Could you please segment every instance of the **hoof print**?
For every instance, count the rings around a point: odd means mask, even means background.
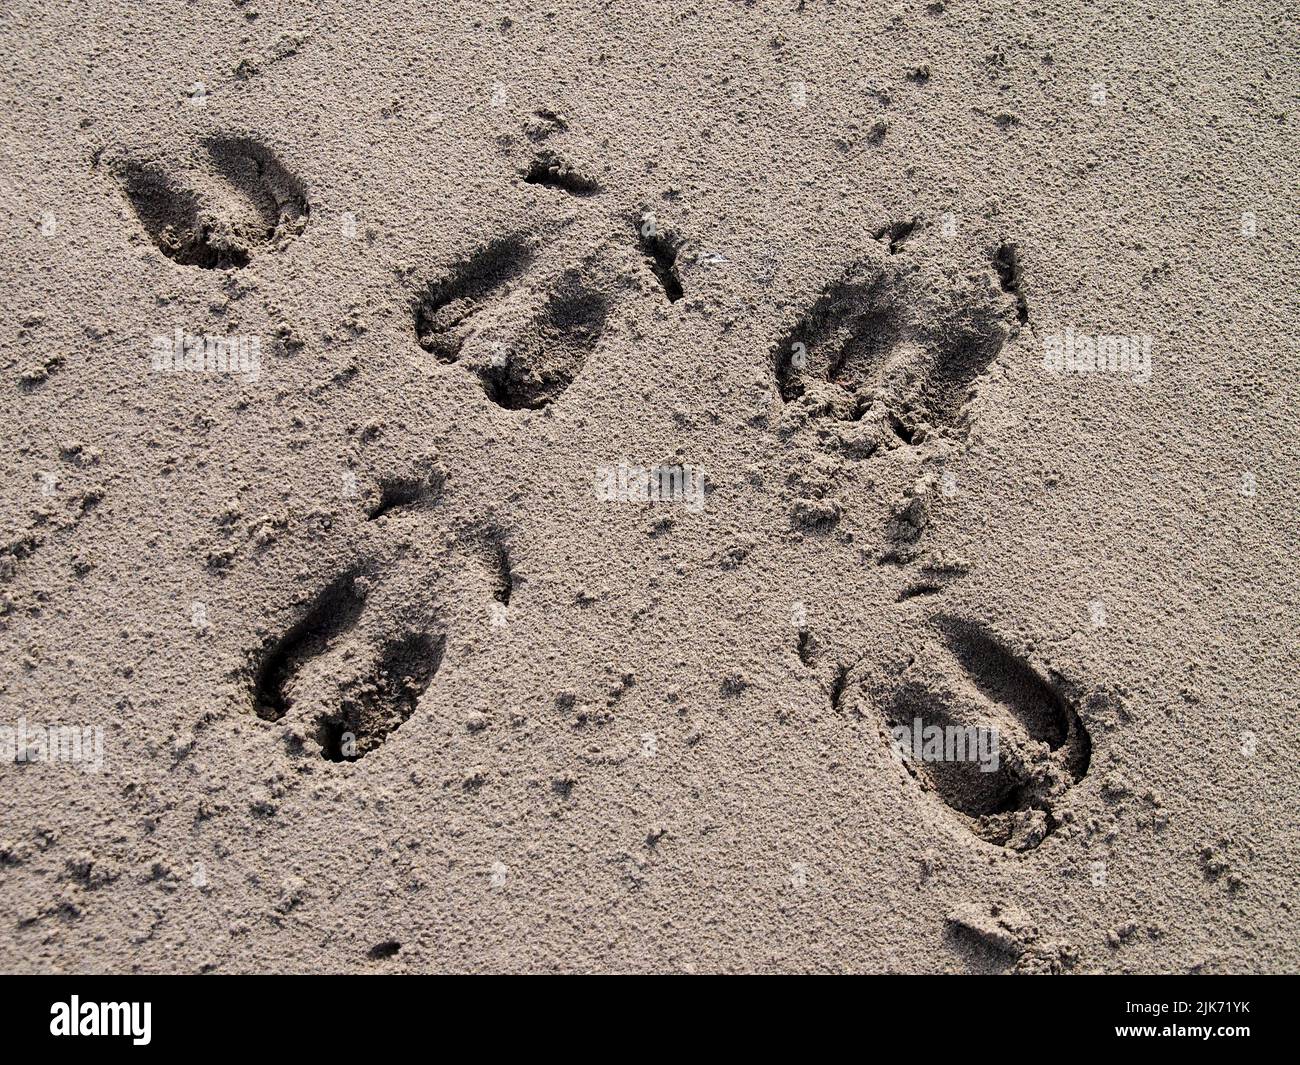
[[[316,735],[324,758],[337,762],[359,759],[379,746],[410,717],[440,666],[445,646],[445,638],[417,632],[409,633],[386,645],[374,666],[366,675],[349,682],[337,711],[320,718]]]
[[[1091,755],[1090,739],[1073,702],[1027,663],[974,623],[941,616],[931,621],[931,635],[907,662],[856,667],[850,681],[877,716],[886,745],[922,790],[936,795],[969,830],[984,841],[1018,851],[1034,849],[1059,826],[1059,807],[1069,789],[1087,773]]]
[[[358,759],[377,748],[409,718],[441,665],[446,637],[403,625],[385,610],[365,611],[372,580],[353,570],[334,580],[315,600],[300,620],[267,652],[254,677],[254,703],[257,714],[266,721],[291,721],[300,742],[313,737],[325,759],[338,762]]]
[[[310,211],[302,183],[290,174],[270,150],[249,138],[214,138],[205,143],[208,159],[191,186],[156,163],[125,159],[113,167],[130,203],[149,238],[166,257],[181,265],[210,269],[232,269],[247,266],[256,251],[264,247],[281,248],[305,229]]]
[[[858,450],[872,455],[900,445],[917,446],[935,433],[957,428],[972,385],[986,372],[1008,338],[1016,311],[990,273],[983,288],[969,279],[942,293],[926,288],[915,269],[870,259],[852,264],[839,279],[827,286],[794,326],[774,347],[773,366],[778,393],[786,404],[801,404],[809,417],[862,423],[893,437],[858,445]]]
[[[277,721],[284,717],[290,702],[289,690],[293,681],[307,662],[323,654],[334,640],[351,629],[360,617],[365,605],[364,594],[357,582],[358,573],[348,572],[337,578],[317,597],[304,615],[265,655],[257,672],[254,684],[254,704],[258,716],[267,721]]]
[[[445,471],[436,468],[418,476],[386,476],[379,481],[377,499],[367,508],[366,519],[373,521],[395,511],[415,509],[426,509],[436,503],[441,496],[445,483]]]
[[[181,265],[215,268],[241,267],[247,264],[247,256],[224,250],[214,231],[220,226],[216,219],[205,214],[195,193],[179,185],[163,171],[152,166],[129,164],[120,169],[120,179],[129,202],[148,236],[164,255]]]
[[[596,256],[553,272],[533,266],[539,249],[521,237],[510,236],[488,244],[423,291],[414,303],[415,329],[419,345],[444,364],[458,363],[476,375],[488,399],[506,410],[539,410],[556,401],[570,387],[603,335],[613,302],[600,278]]]
[[[567,272],[548,297],[536,319],[519,333],[508,351],[488,361],[480,372],[487,396],[500,406],[509,410],[540,409],[557,400],[573,382],[602,335],[609,312],[609,302],[599,290],[587,286],[579,273]]]
[[[489,243],[455,266],[443,277],[428,285],[415,301],[414,311],[416,336],[420,346],[444,363],[456,363],[467,339],[473,333],[477,318],[483,310],[504,295],[510,287],[530,266],[536,254],[536,248],[521,236],[511,235]]]

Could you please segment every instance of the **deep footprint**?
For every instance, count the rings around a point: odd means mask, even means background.
[[[510,410],[537,410],[557,400],[571,385],[602,336],[609,311],[609,302],[603,293],[585,286],[581,277],[572,271],[565,274],[547,300],[538,318],[517,337],[512,348],[498,365],[490,363],[480,371],[487,396],[499,405]]]
[[[456,362],[463,346],[473,331],[476,317],[528,269],[536,255],[536,247],[522,236],[510,235],[491,242],[454,267],[443,277],[427,286],[414,303],[415,332],[420,346],[444,363]]]
[[[258,670],[254,682],[254,704],[258,716],[268,721],[279,721],[289,709],[287,687],[304,662],[325,652],[331,641],[352,628],[360,617],[365,605],[364,597],[357,591],[355,572],[348,572],[335,579],[317,598],[302,619],[289,630],[269,651]]]
[[[156,164],[122,160],[113,168],[146,234],[164,255],[181,265],[210,269],[233,269],[247,266],[255,251],[265,246],[281,247],[304,230],[310,210],[302,183],[292,176],[269,149],[247,138],[215,138],[205,143],[219,192],[209,199],[175,179]]]
[[[385,637],[362,624],[366,603],[358,572],[351,571],[337,578],[320,594],[303,617],[267,653],[254,678],[254,706],[259,717],[272,722],[288,717],[306,726],[319,745],[322,757],[331,761],[356,761],[377,748],[410,717],[441,665],[446,637],[408,628],[397,637]]]
[[[931,620],[933,634],[909,660],[882,666],[860,664],[852,673],[851,685],[880,723],[882,737],[923,791],[932,792],[980,839],[1018,851],[1034,849],[1059,826],[1059,809],[1067,791],[1087,773],[1091,756],[1091,741],[1074,704],[1027,663],[972,623],[942,616]]]
[[[336,713],[325,717],[319,723],[317,737],[324,758],[336,762],[360,759],[379,746],[410,717],[440,667],[445,647],[445,638],[419,633],[410,633],[387,646],[372,676],[354,689],[348,691]]]

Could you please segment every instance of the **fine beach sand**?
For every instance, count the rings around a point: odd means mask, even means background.
[[[660,972],[1235,973],[1299,971],[1297,555],[1300,15],[1288,4],[902,2],[287,4],[264,0],[137,5],[16,0],[2,14],[0,454],[0,970],[11,972]],[[964,759],[926,749],[926,728],[983,744]]]

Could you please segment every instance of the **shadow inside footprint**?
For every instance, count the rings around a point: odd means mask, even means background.
[[[206,269],[232,269],[247,266],[255,250],[267,244],[282,245],[305,229],[309,208],[303,187],[267,148],[248,138],[215,138],[205,142],[215,180],[210,196],[187,187],[155,164],[126,159],[113,167],[128,199],[149,238],[165,256],[178,264]]]
[[[924,682],[907,681],[900,685],[885,709],[886,722],[913,761],[913,767],[948,806],[973,817],[1007,812],[1017,807],[1016,789],[1020,783],[1019,766],[1013,766],[1010,759],[1001,757],[989,726],[969,726],[966,721],[954,718],[945,700],[935,698],[933,688]],[[988,769],[981,767],[981,753]],[[927,751],[926,742],[935,745]]]
[[[668,231],[661,230],[652,213],[645,212],[633,219],[638,244],[652,272],[670,303],[681,299],[685,294],[677,261],[685,243],[680,237]]]
[[[310,209],[302,183],[286,170],[274,153],[253,139],[237,138],[213,138],[205,143],[216,173],[251,206],[262,226],[261,244],[298,234],[305,225]]]
[[[1026,662],[972,622],[943,616],[930,619],[935,635],[904,665],[891,672],[874,666],[861,666],[854,680],[880,715],[885,740],[911,776],[957,814],[974,834],[990,843],[1022,851],[1036,847],[1058,827],[1057,809],[1066,792],[1088,772],[1092,743],[1074,704]]]
[[[499,363],[490,363],[483,367],[481,375],[487,395],[497,404],[509,410],[540,409],[555,401],[573,382],[603,333],[609,310],[608,300],[601,292],[586,287],[576,273],[570,272],[562,278],[557,289],[549,297],[538,319],[519,336],[511,350]]]
[[[268,652],[254,678],[254,706],[259,717],[272,722],[290,717],[306,727],[319,743],[322,757],[333,762],[359,759],[378,747],[409,718],[441,665],[446,637],[411,628],[392,638],[390,621],[381,610],[362,624],[366,601],[358,572],[350,571],[331,582],[302,617]]]
[[[987,371],[1007,340],[1012,310],[968,278],[944,293],[922,287],[910,269],[868,259],[851,265],[840,278],[829,284],[773,350],[773,368],[779,395],[788,404],[810,395],[805,402],[809,416],[876,422],[909,446],[923,441],[930,431],[957,425],[973,384]]]
[[[524,173],[524,183],[542,186],[579,197],[586,197],[598,194],[602,190],[599,182],[551,150],[541,150],[533,159]]]
[[[902,391],[905,407],[904,416],[913,422],[924,420],[934,426],[947,426],[955,424],[974,384],[987,371],[1002,349],[1007,338],[1005,326],[994,317],[980,316],[972,323],[935,332],[921,341],[931,354],[924,372],[916,375]]]
[[[208,269],[238,267],[247,265],[247,256],[232,249],[222,249],[212,241],[214,219],[201,219],[198,198],[193,192],[178,185],[161,171],[153,167],[128,165],[122,169],[120,177],[126,195],[146,233],[163,254],[179,264]]]
[[[510,235],[491,242],[457,265],[443,277],[426,287],[417,299],[414,307],[415,329],[419,345],[445,364],[457,361],[462,347],[470,334],[474,318],[485,306],[525,272],[535,257],[536,248],[519,235]]]
[[[1060,748],[1071,735],[1071,720],[1073,712],[1060,695],[1027,664],[1009,652],[980,629],[968,623],[949,618],[939,618],[935,624],[944,632],[949,647],[979,692],[992,702],[1006,707],[1025,728],[1030,738],[1046,744],[1052,751]],[[1083,764],[1074,767],[1077,776],[1086,770],[1088,751],[1082,747],[1070,752],[1074,757],[1083,759]],[[1080,740],[1086,740],[1086,734],[1080,734]]]
[[[440,667],[445,646],[445,637],[435,638],[423,633],[411,633],[388,645],[370,678],[346,694],[337,714],[326,716],[319,723],[317,734],[323,757],[336,762],[359,759],[382,744],[388,736],[409,718]]]
[[[878,383],[885,358],[901,337],[890,297],[892,293],[885,274],[866,263],[853,265],[841,278],[827,287],[777,348],[775,368],[780,395],[787,403],[802,396],[808,379],[825,379],[850,390]]]
[[[348,572],[337,578],[320,594],[302,619],[296,624],[270,649],[257,672],[254,683],[254,704],[258,716],[268,721],[279,721],[288,709],[287,685],[305,661],[323,653],[332,640],[351,629],[360,617],[365,605],[364,597],[357,590],[355,572]]]
[[[436,470],[422,475],[412,476],[391,475],[383,477],[379,483],[378,499],[367,509],[367,520],[374,521],[395,511],[426,508],[436,503],[441,496],[445,481],[445,474]]]

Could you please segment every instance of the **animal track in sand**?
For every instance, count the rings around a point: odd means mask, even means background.
[[[305,229],[310,209],[302,183],[288,172],[272,151],[247,137],[210,138],[205,143],[208,164],[195,174],[195,182],[184,181],[162,163],[123,155],[111,167],[149,238],[165,256],[179,264],[207,269],[232,269],[247,266],[255,251],[264,247],[281,248]]]
[[[364,607],[364,598],[357,591],[354,571],[342,575],[325,588],[302,616],[263,658],[255,680],[254,697],[257,714],[265,720],[276,721],[283,717],[289,706],[288,686],[305,661],[324,652],[331,641],[344,634],[355,625]]]
[[[441,496],[446,480],[437,474],[381,477],[364,515],[372,540],[371,561],[351,567],[324,587],[283,631],[254,654],[250,673],[253,708],[264,721],[288,723],[290,743],[300,746],[313,737],[324,759],[342,762],[360,758],[381,746],[412,714],[439,671],[447,645],[448,620],[457,613],[441,609],[447,580],[403,559],[403,533],[386,528],[389,521],[426,525],[425,541],[445,537],[479,574],[479,585],[496,609],[505,609],[519,589],[508,534],[493,522],[434,533],[431,513]],[[626,212],[616,226],[579,226],[572,217],[542,224],[532,231],[503,233],[456,259],[412,294],[410,312],[415,341],[443,367],[469,369],[491,401],[508,410],[537,410],[558,400],[575,380],[598,345],[616,302],[661,289],[671,303],[682,291],[676,268],[678,240],[659,236],[653,217],[638,215],[637,240],[628,233]],[[545,154],[545,166],[525,173],[523,181],[582,197],[600,190],[552,153]]]
[[[895,439],[878,437],[869,451],[922,443],[929,437],[956,426],[971,385],[990,367],[1008,337],[1012,314],[991,283],[982,288],[971,285],[949,302],[932,298],[913,268],[894,259],[869,258],[856,261],[822,292],[774,349],[774,371],[780,397],[787,404],[799,404],[808,417],[867,423],[887,430]],[[910,227],[891,238],[890,253],[895,255]]]
[[[482,246],[462,262],[456,264],[443,276],[428,285],[415,303],[415,327],[419,345],[443,363],[456,363],[467,339],[473,335],[476,317],[485,307],[505,294],[536,258],[536,245],[523,235],[508,235]]]
[[[368,574],[354,569],[336,578],[313,601],[297,623],[266,652],[254,682],[255,708],[262,719],[277,722],[289,714],[314,737],[324,758],[333,761],[359,759],[381,744],[409,718],[440,666],[445,643],[444,635],[404,626],[384,610],[366,611],[367,600],[376,582]],[[367,613],[374,619],[369,626],[363,623]]]
[[[537,263],[541,253],[535,240],[513,235],[487,244],[423,289],[414,303],[417,342],[444,364],[461,364],[475,373],[488,399],[508,410],[539,409],[556,401],[575,380],[602,337],[613,302],[614,280],[602,274],[599,252],[572,264]]]
[[[525,183],[540,185],[580,197],[596,195],[602,190],[596,179],[582,172],[553,151],[543,150],[536,154],[524,174]]]
[[[910,655],[899,652],[880,662],[863,659],[849,671],[847,690],[858,697],[858,712],[875,716],[883,740],[898,757],[906,773],[926,792],[934,794],[971,832],[987,842],[1021,852],[1035,848],[1059,825],[1059,808],[1066,793],[1088,772],[1092,742],[1078,712],[1078,703],[990,633],[970,621],[940,614],[931,616]],[[952,757],[961,746],[943,752],[941,738],[946,730],[969,744],[964,757]],[[977,759],[974,753],[976,730],[984,732],[986,748]],[[987,738],[996,736],[996,748]]]
[[[474,373],[488,398],[506,410],[539,410],[557,401],[574,382],[600,343],[615,306],[626,297],[638,272],[651,276],[671,304],[684,295],[677,261],[683,240],[660,227],[652,213],[641,211],[609,214],[590,216],[572,215],[540,225],[535,231],[509,233],[491,240],[458,259],[417,290],[412,301],[414,331],[419,346],[445,365],[459,364]],[[538,153],[523,171],[523,182],[585,199],[603,191],[599,184],[551,149]],[[627,251],[634,246],[640,262],[627,262]],[[626,227],[630,218],[634,228],[630,240]]]
[[[433,479],[405,477],[387,477],[380,481],[379,500],[367,511],[367,520],[373,521],[399,509],[425,507],[435,502],[442,490],[444,479],[440,476]]]
[[[492,358],[480,372],[488,397],[508,410],[539,409],[557,400],[572,383],[601,338],[610,309],[610,297],[592,285],[580,267],[566,272],[554,285],[538,312],[524,328],[515,333],[513,341],[503,355]]]
[[[643,212],[633,220],[640,245],[648,260],[651,271],[660,283],[669,302],[675,302],[683,297],[684,291],[678,267],[678,257],[683,245],[681,238],[668,231],[661,231],[657,221],[651,213]]]
[[[868,482],[902,490],[891,507],[880,561],[906,567],[920,558],[917,542],[931,525],[938,496],[954,493],[951,466],[967,450],[974,392],[1030,314],[1016,247],[1003,243],[980,264],[964,269],[946,260],[944,242],[936,248],[920,218],[883,226],[875,235],[881,247],[851,263],[813,299],[773,347],[773,376],[783,404],[778,431],[795,445],[788,482],[799,494],[791,511],[798,525],[821,534],[839,522],[843,506],[834,494],[843,484],[860,485],[853,461],[883,459]],[[915,738],[899,756],[907,775],[981,840],[1019,852],[1034,849],[1060,825],[1065,795],[1087,773],[1092,746],[1075,700],[978,623],[931,611],[919,630],[901,636],[912,652],[875,652],[826,680],[833,710],[852,708],[873,720],[891,751],[897,748],[895,729]],[[969,567],[963,560],[929,555],[918,573],[904,571],[897,602],[921,605],[942,592]],[[817,640],[801,629],[795,647],[804,665],[816,665]],[[996,755],[969,746],[997,738]],[[967,748],[943,749],[949,735]]]
[[[322,757],[333,762],[358,760],[381,746],[410,718],[440,671],[450,635],[487,604],[493,615],[507,606],[522,584],[512,562],[511,532],[494,520],[446,526],[440,507],[446,481],[440,466],[433,466],[398,476],[381,477],[370,492],[361,529],[367,544],[355,561],[291,612],[290,620],[254,652],[243,675],[251,690],[252,709],[264,722],[283,722],[291,750],[315,745]],[[416,542],[433,547],[413,551]]]
[[[834,532],[846,510],[856,509],[864,488],[884,487],[892,496],[877,558],[879,563],[908,564],[921,554],[920,541],[953,491],[954,467],[966,450],[975,411],[972,400],[1028,317],[1020,261],[1012,244],[976,252],[974,261],[953,261],[953,249],[971,248],[943,236],[919,214],[880,227],[861,253],[831,277],[788,322],[771,347],[772,380],[780,400],[776,429],[789,446],[790,513],[793,526],[819,536]],[[880,464],[870,475],[857,469],[864,459]]]

